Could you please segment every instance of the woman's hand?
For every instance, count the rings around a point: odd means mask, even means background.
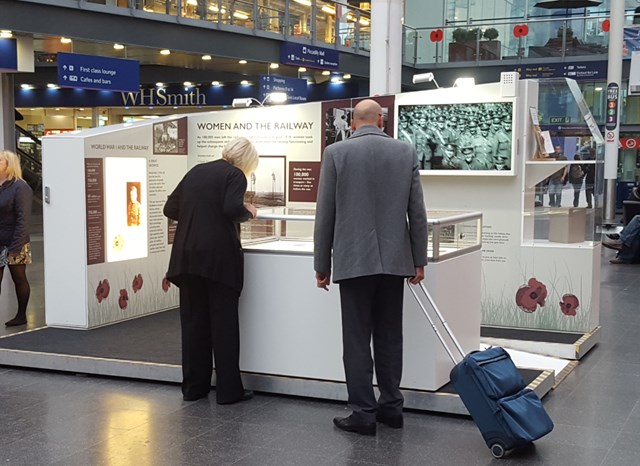
[[[253,204],[247,203],[245,201],[244,206],[251,214],[252,216],[252,218],[256,218],[257,214],[257,209]]]

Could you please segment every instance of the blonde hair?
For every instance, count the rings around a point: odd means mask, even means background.
[[[13,152],[6,150],[2,150],[4,151],[0,151],[0,158],[6,160],[8,165],[7,170],[8,179],[22,179],[22,170],[20,164],[20,160],[17,155]]]
[[[241,137],[239,137],[226,145],[222,152],[222,158],[234,166],[238,168],[247,176],[254,172],[258,165],[259,160],[257,151],[253,144],[248,139]]]

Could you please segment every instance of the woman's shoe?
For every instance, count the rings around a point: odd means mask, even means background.
[[[253,398],[254,394],[254,392],[250,390],[244,390],[242,395],[240,398],[230,401],[217,401],[218,404],[223,405],[232,404],[244,401],[247,401]]]
[[[25,325],[27,324],[27,321],[26,316],[17,316],[5,323],[6,328],[7,327],[11,327]]]
[[[622,264],[626,263],[622,260],[617,258],[614,258],[609,260],[609,262],[612,264]]]

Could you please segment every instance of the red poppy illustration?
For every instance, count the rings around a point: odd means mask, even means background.
[[[132,284],[132,288],[134,292],[135,293],[136,293],[142,288],[143,284],[143,278],[141,274],[135,275]]]
[[[444,34],[442,29],[439,29],[431,31],[430,36],[430,40],[433,42],[439,42],[443,40],[443,38]]]
[[[524,37],[528,35],[529,30],[528,25],[524,24],[519,24],[514,27],[513,31],[513,35],[518,38],[519,37]]]
[[[109,283],[107,279],[105,279],[100,281],[97,287],[96,292],[96,297],[99,303],[100,303],[108,297],[110,291],[110,287]]]
[[[610,30],[610,21],[609,19],[605,19],[602,24],[602,30],[605,32],[609,32]]]
[[[576,312],[579,306],[579,300],[575,295],[571,294],[564,294],[562,297],[562,301],[559,303],[561,311],[564,315],[569,316],[576,316]]]
[[[118,303],[121,310],[123,310],[127,307],[128,303],[128,293],[126,289],[121,289],[119,298]]]
[[[162,281],[162,288],[165,293],[168,292],[168,291],[171,286],[171,282],[165,277]]]
[[[547,290],[545,285],[534,278],[531,278],[526,285],[523,285],[517,290],[515,300],[519,308],[528,313],[536,311],[538,305],[544,307],[547,294]]]

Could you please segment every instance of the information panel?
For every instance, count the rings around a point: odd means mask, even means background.
[[[58,86],[67,87],[99,90],[122,91],[138,91],[140,87],[140,70],[139,61],[133,60],[67,53],[57,53],[58,61]]]

